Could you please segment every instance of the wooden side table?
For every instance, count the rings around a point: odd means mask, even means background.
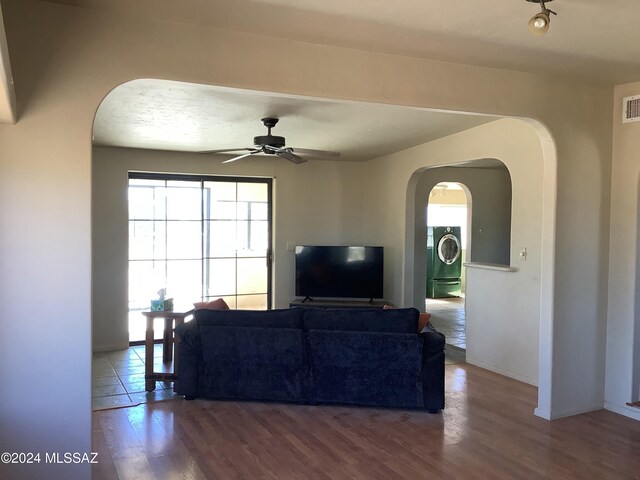
[[[178,345],[172,329],[184,323],[185,318],[193,314],[193,309],[186,311],[146,311],[142,313],[146,318],[145,353],[145,390],[149,392],[155,390],[155,381],[177,381],[177,367],[178,359],[177,355]],[[168,363],[174,360],[173,372],[154,372],[154,319],[159,318],[164,319],[163,342],[163,363]]]

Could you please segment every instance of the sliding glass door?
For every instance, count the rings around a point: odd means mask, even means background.
[[[157,297],[157,291],[166,287],[168,296],[173,298],[176,308],[189,307],[193,302],[223,297],[232,309],[267,309],[271,307],[271,179],[165,175],[130,173],[129,182],[129,287],[130,341],[143,340],[144,332],[140,312],[149,308],[150,300]]]

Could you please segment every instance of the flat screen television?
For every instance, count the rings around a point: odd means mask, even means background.
[[[352,298],[383,299],[384,260],[383,255],[383,247],[367,246],[297,246],[295,253],[295,293],[297,297]]]

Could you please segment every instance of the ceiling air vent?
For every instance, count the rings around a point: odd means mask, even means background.
[[[623,98],[623,123],[636,122],[640,121],[640,95],[631,96]]]

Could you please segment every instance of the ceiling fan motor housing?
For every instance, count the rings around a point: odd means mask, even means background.
[[[276,148],[280,148],[285,146],[285,138],[280,136],[267,135],[263,136],[258,136],[254,137],[254,145],[258,147],[263,147],[266,145]],[[263,148],[263,153],[270,154],[275,154],[274,151]]]

